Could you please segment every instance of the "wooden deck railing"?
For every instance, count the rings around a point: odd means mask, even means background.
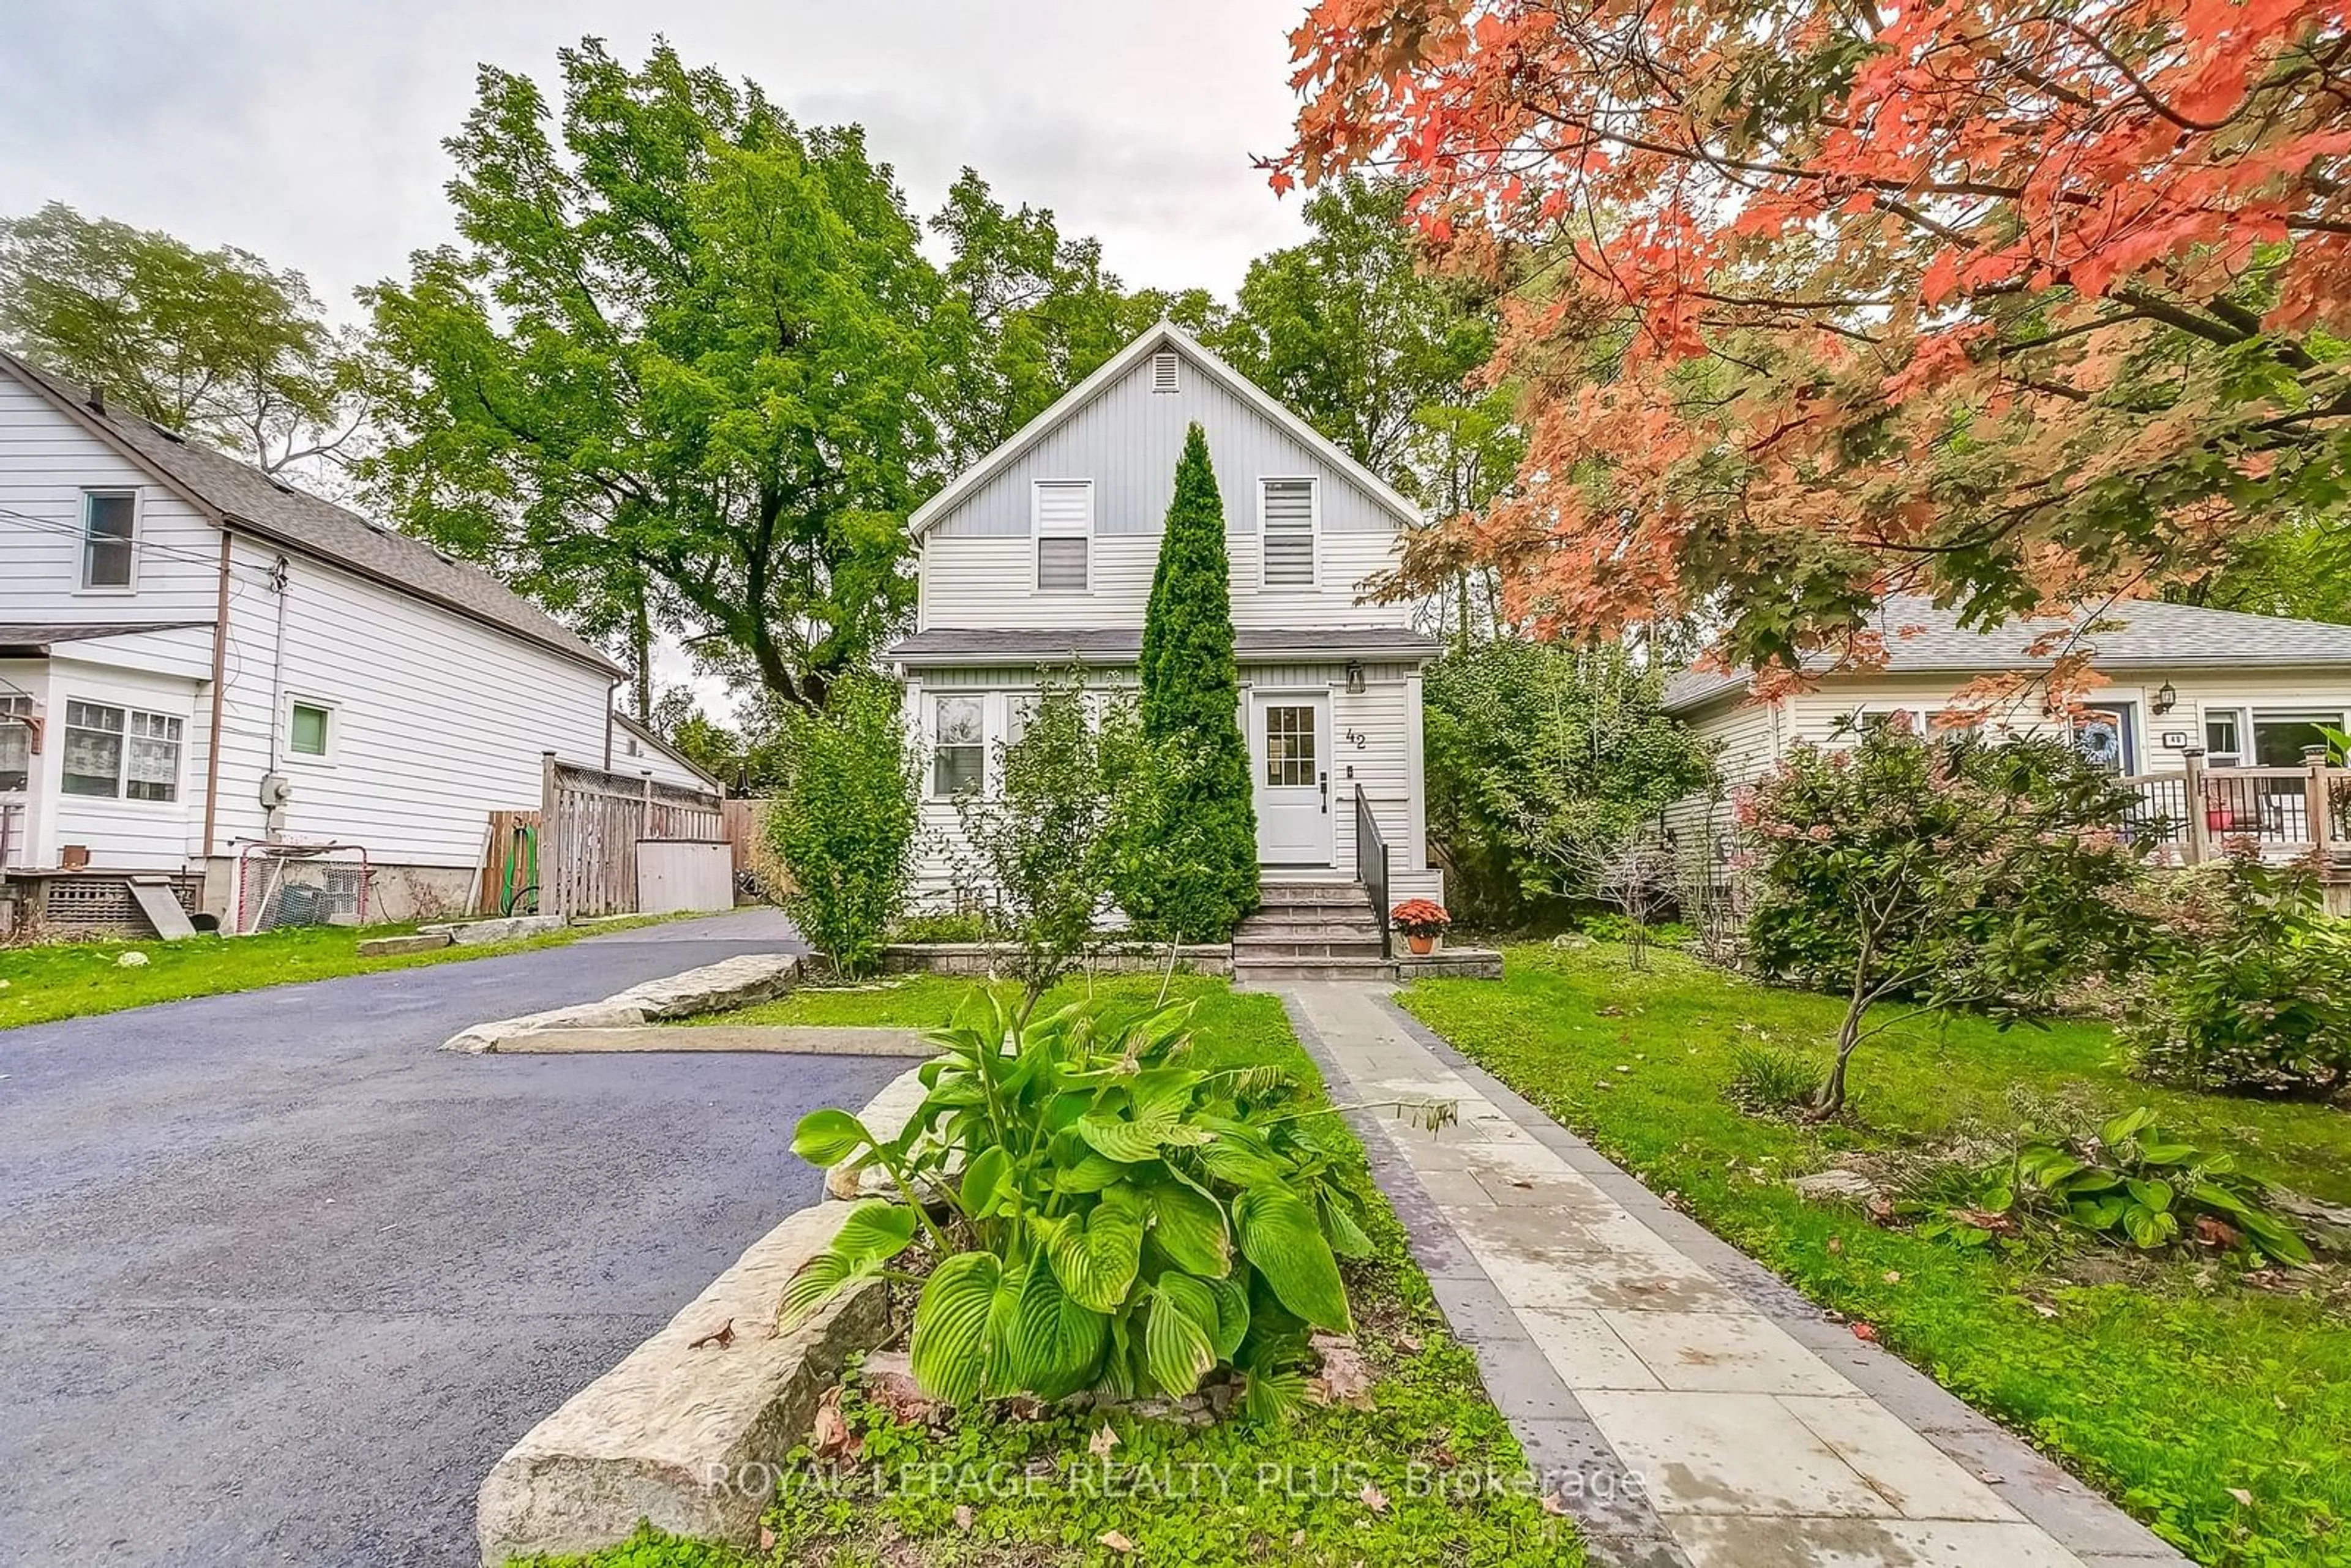
[[[2122,781],[2136,790],[2139,803],[2126,814],[2125,830],[2147,841],[2173,848],[2190,865],[2212,859],[2229,839],[2251,839],[2268,855],[2281,857],[2351,852],[2351,769],[2314,762],[2305,767],[2207,768],[2199,756],[2189,755],[2181,770],[2126,776]]]

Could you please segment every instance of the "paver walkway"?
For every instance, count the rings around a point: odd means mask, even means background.
[[[1680,1214],[1397,1009],[1382,988],[1345,984],[1298,984],[1283,990],[1293,1022],[1344,1099],[1455,1101],[1460,1124],[1433,1135],[1401,1121],[1358,1116],[1379,1181],[1413,1234],[1415,1249],[1456,1330],[1477,1350],[1496,1403],[1511,1420],[1543,1480],[1577,1514],[1594,1562],[1652,1568],[2147,1568],[2186,1562],[2147,1531],[1894,1356],[1857,1341],[1761,1268]]]

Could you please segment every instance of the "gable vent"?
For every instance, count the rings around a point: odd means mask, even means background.
[[[1151,369],[1151,389],[1155,393],[1173,393],[1179,390],[1178,355],[1171,350],[1164,350],[1153,354]]]

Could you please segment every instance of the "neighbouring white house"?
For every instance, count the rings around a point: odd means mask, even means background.
[[[623,776],[649,774],[656,784],[723,794],[726,791],[724,781],[684,754],[646,724],[617,709],[611,715],[612,730],[608,754],[610,770]]]
[[[1374,882],[1373,836],[1384,842],[1388,900],[1442,896],[1442,876],[1426,857],[1422,758],[1422,666],[1438,649],[1412,628],[1409,606],[1364,602],[1364,582],[1394,561],[1402,532],[1420,518],[1415,506],[1180,329],[1164,323],[1148,330],[912,515],[920,572],[915,629],[891,649],[924,749],[923,815],[927,831],[918,889],[935,903],[953,894],[963,849],[955,800],[959,790],[993,789],[997,746],[1012,734],[1044,671],[1081,666],[1092,683],[1132,685],[1177,461],[1191,423],[1203,426],[1225,509],[1243,727],[1251,752],[1260,862],[1268,883]]]
[[[365,853],[371,918],[470,908],[489,813],[539,806],[543,752],[597,768],[613,762],[611,695],[624,673],[602,653],[480,570],[69,386],[0,354],[0,823],[7,888],[59,928],[120,924],[132,878],[164,878],[189,909],[233,919],[243,862],[261,845],[336,843]],[[657,745],[620,770],[678,770]]]
[[[2135,599],[2116,603],[2082,640],[2105,684],[2085,694],[2074,710],[2050,715],[2037,688],[1985,722],[2020,734],[2065,729],[2092,760],[2140,782],[2149,816],[2178,824],[2173,839],[2246,835],[2286,852],[2329,843],[2328,810],[2310,810],[2326,785],[2312,781],[2310,750],[2324,745],[2323,730],[2351,728],[2351,627]],[[1861,725],[1896,716],[1923,729],[1980,676],[2046,669],[2050,660],[2027,649],[2063,621],[2015,621],[1990,632],[1960,627],[1955,613],[1920,596],[1889,596],[1878,616],[1887,657],[1880,669],[1829,672],[1824,660],[1804,689],[1758,701],[1747,673],[1685,672],[1667,686],[1664,707],[1720,747],[1718,766],[1729,788],[1755,780],[1799,745],[1834,746]],[[1685,801],[1670,815],[1678,833],[1705,821],[1719,835],[1728,818],[1720,802]],[[2191,771],[2199,779],[2193,813],[2187,787]]]

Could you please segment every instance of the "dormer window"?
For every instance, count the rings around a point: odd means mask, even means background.
[[[85,590],[127,591],[135,588],[134,559],[137,494],[128,490],[84,491],[83,549],[81,585]]]
[[[1315,540],[1318,507],[1315,478],[1267,478],[1260,481],[1260,535],[1262,553],[1262,587],[1270,589],[1310,589],[1316,585]]]
[[[1151,368],[1151,390],[1155,393],[1173,393],[1179,391],[1178,354],[1171,350],[1164,350],[1153,354]]]
[[[1090,586],[1090,544],[1093,525],[1093,488],[1092,480],[1040,480],[1035,483],[1033,502],[1036,558],[1036,589],[1041,592],[1086,592]]]

